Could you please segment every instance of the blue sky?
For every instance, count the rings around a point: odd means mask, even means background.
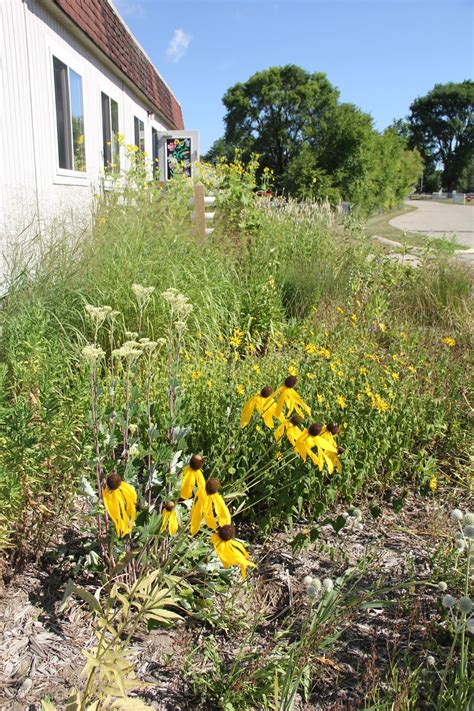
[[[474,74],[474,0],[121,0],[114,1],[129,26],[181,103],[186,127],[200,129],[202,153],[224,132],[222,96],[231,85],[249,78],[255,72],[272,66],[295,63],[310,71],[323,71],[340,92],[340,100],[353,103],[374,117],[376,128],[383,129],[394,119],[405,116],[413,99],[426,93],[437,83],[472,79]]]

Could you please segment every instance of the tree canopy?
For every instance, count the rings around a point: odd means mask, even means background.
[[[468,80],[461,83],[438,84],[426,95],[418,98],[411,104],[408,122],[410,133],[409,144],[419,149],[425,161],[427,172],[433,172],[437,166],[441,166],[442,172],[441,176],[442,186],[448,190],[454,189],[473,161],[474,149],[474,82]]]
[[[258,72],[243,83],[238,83],[228,89],[222,100],[226,108],[224,137],[216,141],[207,155],[207,159],[216,160],[220,155],[228,160],[234,149],[239,149],[244,160],[258,153],[262,170],[267,167],[273,171],[276,190],[300,197],[328,198],[335,203],[346,199],[363,212],[390,207],[402,201],[416,182],[422,171],[422,163],[418,152],[409,151],[405,139],[393,131],[380,134],[374,129],[372,117],[351,104],[338,102],[339,92],[329,81],[324,73],[310,73],[295,65],[287,65]],[[390,159],[401,175],[383,162]]]

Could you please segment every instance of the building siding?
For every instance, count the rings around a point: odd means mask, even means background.
[[[145,103],[112,71],[104,65],[99,55],[91,51],[38,0],[1,0],[0,45],[1,49],[0,120],[0,241],[2,252],[7,252],[22,234],[44,228],[51,229],[51,223],[60,218],[62,224],[73,225],[80,229],[90,222],[93,194],[98,191],[103,162],[102,151],[102,123],[100,93],[104,91],[117,101],[119,106],[119,130],[125,134],[126,143],[134,143],[133,116],[138,116],[145,124],[145,148],[151,156],[151,126],[160,131],[173,127],[157,120]],[[81,177],[58,169],[55,103],[52,64],[53,55],[80,74],[82,81],[85,145],[87,171]]]

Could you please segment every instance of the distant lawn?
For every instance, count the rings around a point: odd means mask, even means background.
[[[436,238],[420,233],[414,233],[401,230],[389,224],[390,220],[401,215],[408,214],[416,209],[408,205],[401,208],[375,215],[368,219],[364,229],[368,237],[373,237],[378,236],[398,242],[405,247],[432,248],[441,251],[445,250],[449,252],[458,250],[467,249],[466,246],[448,239]]]

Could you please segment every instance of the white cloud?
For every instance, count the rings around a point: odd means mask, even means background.
[[[169,42],[166,51],[166,58],[168,61],[176,63],[185,55],[191,40],[191,36],[186,33],[181,29],[175,29],[173,36]]]
[[[146,13],[144,4],[139,0],[114,0],[114,4],[117,9],[122,17],[133,17],[141,19],[144,17]]]

